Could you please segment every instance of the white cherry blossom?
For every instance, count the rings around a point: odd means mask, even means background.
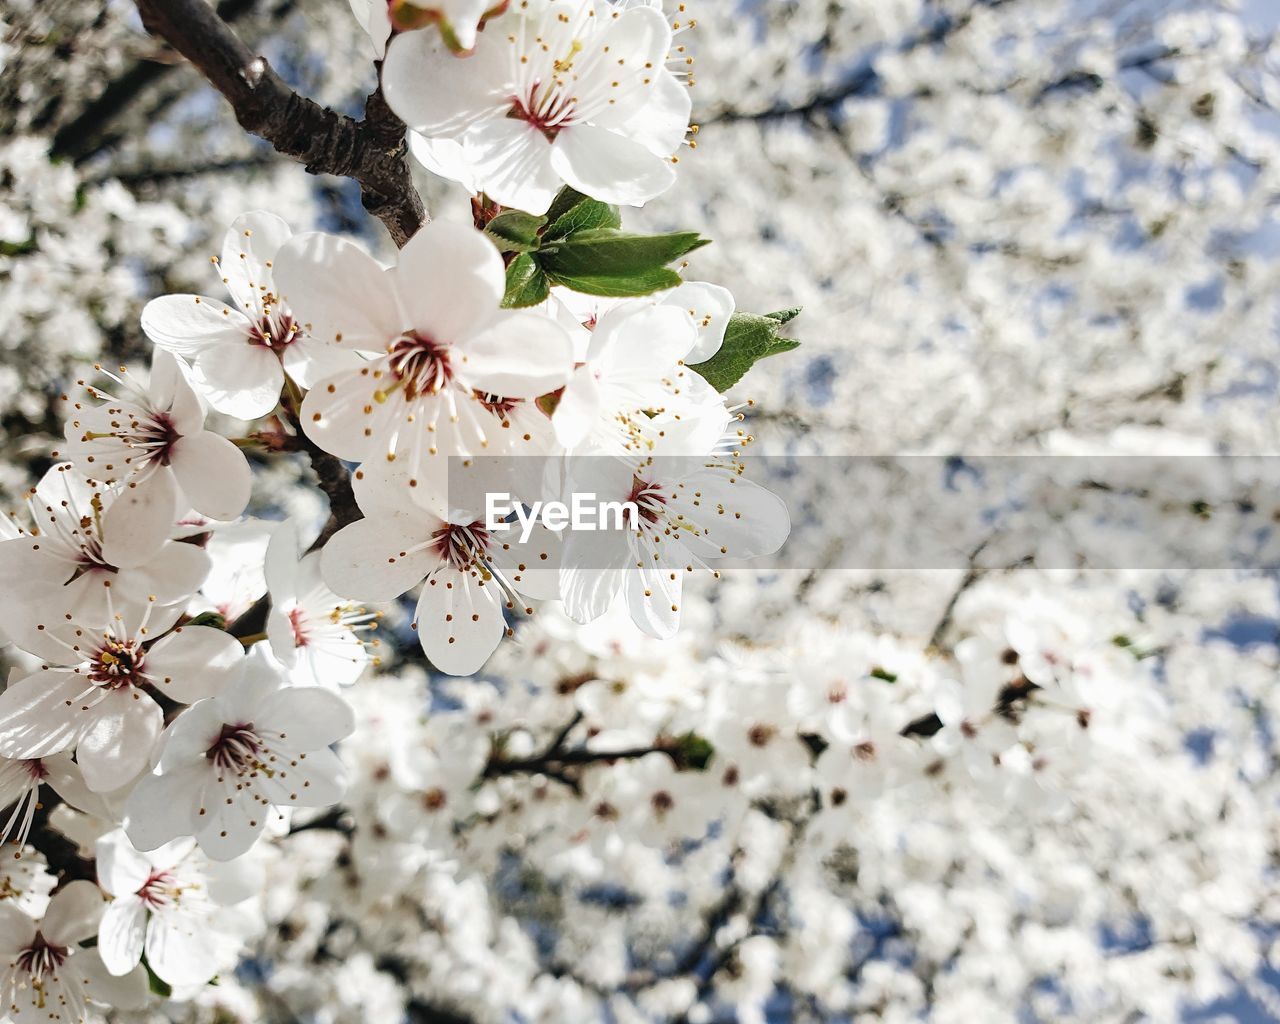
[[[564,293],[559,299],[588,334],[580,362],[560,396],[552,417],[559,442],[581,454],[596,452],[606,454],[643,453],[650,449],[655,416],[694,420],[704,424],[710,439],[704,443],[708,450],[728,426],[729,416],[721,396],[700,376],[684,364],[699,362],[719,349],[733,305],[725,290],[692,281],[665,294],[659,302],[643,299],[603,304],[582,302],[583,297]]]
[[[225,235],[221,256],[213,259],[233,304],[205,296],[182,294],[155,298],[143,309],[142,328],[153,342],[188,363],[192,384],[215,410],[243,419],[254,419],[272,412],[278,401],[286,374],[303,387],[310,387],[317,378],[341,365],[348,355],[302,333],[289,304],[272,277],[276,253],[293,234],[287,224],[274,214],[258,211],[239,216]]]
[[[40,921],[32,920],[6,901],[0,903],[0,1005],[13,1024],[58,1022],[82,1024],[99,1016],[89,1008],[91,1003],[123,1010],[138,1010],[146,1004],[148,988],[145,970],[139,966],[122,978],[114,978],[106,971],[96,948],[82,949],[79,944],[95,936],[105,906],[98,888],[91,882],[79,880],[71,882],[53,897]]]
[[[136,506],[129,488],[110,490],[82,479],[69,463],[60,463],[49,469],[26,498],[30,524],[18,538],[0,542],[0,612],[15,634],[30,638],[37,622],[61,621],[69,614],[73,620],[106,622],[115,611],[140,611],[150,606],[152,629],[161,630],[174,622],[209,570],[209,556],[194,544],[173,542],[174,524],[147,526],[132,519]]]
[[[1016,731],[1001,704],[1010,686],[1017,686],[1016,658],[984,636],[972,636],[957,644],[956,655],[961,668],[961,680],[945,679],[938,682],[934,697],[936,712],[943,726],[932,739],[933,746],[946,757],[956,757],[976,779],[990,780],[996,762],[1016,741]]]
[[[135,848],[149,852],[174,839],[193,835],[206,855],[216,861],[232,860],[244,854],[262,833],[274,808],[327,806],[340,800],[346,787],[346,774],[336,754],[328,747],[350,734],[354,724],[350,707],[332,692],[318,687],[287,687],[282,673],[261,644],[244,660],[240,675],[218,695],[198,703],[179,716],[166,731],[156,770],[139,781],[126,802],[124,827]]]
[[[264,573],[264,561],[274,524],[262,520],[248,519],[236,523],[211,524],[211,535],[203,546],[213,564],[187,610],[192,616],[209,611],[217,612],[230,622],[248,611],[267,589]]]
[[[352,461],[406,456],[416,473],[436,454],[476,453],[491,446],[500,450],[530,444],[532,436],[515,436],[504,410],[513,399],[531,399],[562,386],[570,371],[570,343],[562,328],[541,313],[500,311],[505,278],[498,251],[475,230],[437,220],[423,227],[400,252],[397,267],[388,271],[353,243],[320,233],[299,235],[281,252],[275,274],[292,295],[307,334],[373,356],[352,369],[317,382],[302,404],[302,427],[322,449]]]
[[[817,759],[814,772],[823,793],[824,806],[838,810],[864,807],[912,772],[916,762],[917,743],[900,735],[910,718],[901,703],[893,699],[892,684],[879,678],[865,676],[850,684],[847,695],[829,715],[830,744]]]
[[[98,626],[62,621],[38,624],[24,643],[46,660],[40,671],[15,681],[0,696],[0,756],[28,760],[74,749],[88,789],[101,793],[122,787],[145,769],[163,727],[163,712],[148,690],[186,704],[213,694],[226,685],[243,656],[240,643],[222,631],[202,626],[179,627],[152,645],[146,614],[134,620],[121,614]]]
[[[490,22],[477,39],[474,56],[455,61],[434,34],[414,31],[395,38],[388,48],[382,79],[389,104],[410,127],[430,139],[453,139],[461,144],[475,184],[495,202],[535,213],[545,213],[562,182],[601,201],[639,207],[675,182],[674,157],[688,130],[691,105],[688,90],[666,66],[673,34],[661,10],[647,5],[626,7],[592,0],[529,0]]]
[[[754,557],[773,553],[786,541],[790,527],[786,505],[774,493],[741,477],[740,464],[730,459],[692,456],[684,439],[697,436],[697,425],[667,420],[654,444],[653,453],[643,458],[582,457],[571,460],[566,487],[568,493],[593,493],[601,501],[632,501],[639,511],[638,529],[570,530],[565,540],[561,576],[561,592],[567,613],[578,622],[588,622],[603,614],[620,591],[637,626],[654,637],[671,637],[678,628],[684,576],[721,557]]]
[[[308,336],[372,356],[357,367],[316,382],[300,410],[303,429],[323,449],[350,461],[404,457],[415,475],[421,476],[433,456],[510,450],[529,445],[534,435],[516,435],[503,411],[510,400],[531,399],[562,386],[571,370],[570,341],[562,328],[544,314],[500,310],[505,283],[502,261],[494,247],[472,228],[433,220],[402,248],[397,265],[388,271],[355,244],[319,233],[296,236],[278,255],[276,279],[289,291]]]
[[[523,543],[515,530],[497,534],[488,529],[483,508],[467,507],[446,494],[444,486],[409,486],[403,472],[381,464],[370,464],[355,475],[354,488],[364,518],[338,531],[322,551],[321,569],[325,582],[338,593],[373,602],[391,601],[425,580],[417,605],[414,623],[423,650],[435,668],[457,676],[477,671],[496,648],[507,629],[503,610],[517,608],[517,597],[550,598],[557,596],[558,538],[539,523]]]
[[[112,378],[130,393],[125,399],[116,398],[92,386],[85,387],[89,396],[105,404],[89,405],[68,399],[72,408],[65,425],[68,458],[87,477],[130,490],[133,529],[160,533],[172,527],[176,508],[190,508],[215,520],[233,520],[243,512],[251,493],[252,473],[242,452],[229,440],[204,427],[205,409],[179,370],[175,358],[161,349],[154,353],[149,383],[145,388],[131,381],[124,366]]]
[[[227,927],[209,877],[210,865],[199,853],[193,838],[174,840],[149,853],[138,852],[119,828],[97,840],[96,855],[99,884],[111,898],[98,928],[98,951],[110,975],[127,975],[138,966],[145,951],[148,965],[163,981],[176,988],[202,984],[212,978],[239,944],[239,940]]]
[[[300,686],[322,686],[333,689],[355,683],[371,660],[367,644],[377,645],[379,640],[366,641],[361,635],[376,629],[379,615],[334,593],[321,578],[321,551],[313,551],[299,557],[299,544],[295,523],[290,519],[276,527],[266,553],[265,576],[272,602],[266,629],[272,651],[287,670],[290,683]]]

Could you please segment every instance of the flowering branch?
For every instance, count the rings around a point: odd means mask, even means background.
[[[310,173],[350,177],[360,184],[364,208],[383,222],[398,246],[402,246],[427,219],[422,202],[413,186],[405,147],[403,122],[387,107],[379,89],[367,98],[362,122],[325,108],[291,90],[262,57],[255,55],[204,0],[138,0],[138,8],[147,31],[166,40],[193,64],[232,106],[243,129],[271,143],[278,152],[302,162]]]

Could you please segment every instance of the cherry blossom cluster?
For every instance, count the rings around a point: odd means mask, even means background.
[[[434,219],[397,252],[359,212],[352,181],[316,180],[264,152],[155,57],[129,4],[13,2],[0,16],[0,412],[10,443],[0,461],[0,842],[0,1019],[181,1021],[388,1020],[680,1022],[1185,1019],[1188,1014],[1280,1018],[1275,992],[1276,587],[1247,569],[1274,558],[1266,477],[1218,502],[1194,467],[1127,491],[1065,462],[1049,560],[997,530],[963,569],[912,573],[848,570],[848,531],[827,528],[850,483],[791,472],[756,487],[749,452],[1199,455],[1274,447],[1275,231],[1280,48],[1229,2],[1099,9],[977,1],[704,5],[695,13],[645,0],[351,0],[251,5],[232,28],[274,62],[296,88],[335,110],[357,111],[373,86],[400,120]],[[498,489],[523,507],[584,492],[637,504],[636,530],[491,530],[483,497]],[[1263,525],[1230,571],[1074,571],[1100,548],[1195,564],[1209,528],[1247,513]],[[806,304],[801,356],[752,370],[750,411],[722,393],[740,378],[742,344],[787,344],[757,309]],[[858,492],[859,522],[907,552],[926,547],[898,511],[914,492],[888,474]],[[1155,501],[1181,527],[1173,538],[1135,536],[1130,511]],[[716,571],[725,559],[771,552],[783,543],[792,571]],[[635,235],[704,222],[716,245],[681,235]],[[979,488],[975,464],[961,460],[946,487]],[[966,537],[958,503],[932,520]],[[210,271],[207,242],[232,225]]]
[[[774,552],[789,531],[785,505],[771,493],[740,478],[738,419],[707,379],[687,367],[719,352],[735,306],[726,290],[705,284],[627,286],[611,301],[559,287],[535,308],[506,309],[509,254],[483,228],[505,205],[545,213],[558,189],[612,218],[607,201],[643,203],[675,178],[666,160],[634,182],[630,135],[653,108],[652,160],[684,139],[690,104],[666,65],[672,31],[658,8],[523,3],[510,30],[540,55],[555,49],[559,95],[526,86],[516,149],[485,158],[536,187],[519,193],[486,178],[483,221],[424,225],[388,268],[344,237],[292,231],[280,217],[260,211],[236,219],[213,263],[227,298],[185,294],[151,300],[140,326],[155,347],[147,378],[99,365],[62,397],[66,442],[13,518],[0,519],[5,638],[32,663],[0,692],[0,753],[9,815],[2,835],[22,849],[48,796],[113,827],[96,838],[97,887],[77,879],[39,907],[13,907],[3,1001],[8,1014],[86,1019],[89,1003],[135,1008],[148,988],[199,989],[235,949],[219,910],[249,898],[217,866],[242,860],[264,832],[287,829],[289,808],[332,806],[344,796],[348,775],[333,747],[354,730],[352,710],[338,692],[366,669],[379,616],[356,602],[390,603],[421,584],[413,625],[433,669],[461,676],[481,668],[528,600],[561,599],[580,623],[600,618],[621,594],[637,627],[666,638],[678,628],[683,576],[712,558]],[[577,485],[575,459],[606,467],[588,481],[633,504],[633,520],[580,551],[545,528],[518,543],[506,540],[468,499],[501,481],[469,467],[481,454],[518,463],[514,500],[531,502]],[[254,476],[245,450],[306,450],[351,480],[358,511],[304,554],[292,520],[265,530],[243,520]],[[396,106],[460,74],[484,93],[508,88],[486,50],[462,65],[443,51],[411,52],[398,42],[384,84]],[[528,166],[529,133],[549,146],[558,181]],[[205,426],[210,413],[258,424],[235,441]],[[476,164],[486,136],[467,132],[448,136],[466,162]],[[443,36],[475,39],[475,30],[443,20]],[[451,482],[451,459],[465,471]]]

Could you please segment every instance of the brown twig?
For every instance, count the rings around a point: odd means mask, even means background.
[[[229,102],[241,127],[271,143],[276,150],[303,163],[309,173],[345,176],[359,182],[364,208],[383,222],[398,246],[403,246],[426,220],[425,210],[412,182],[404,137],[405,125],[388,108],[379,89],[368,97],[362,122],[338,113],[297,94],[276,74],[265,59],[254,54],[205,0],[136,0],[144,26],[188,59]]]

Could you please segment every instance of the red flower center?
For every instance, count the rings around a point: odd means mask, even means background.
[[[460,571],[466,571],[474,567],[478,559],[487,549],[489,542],[489,533],[482,521],[476,521],[468,525],[450,524],[433,534],[433,546],[440,558],[449,562],[452,566]]]
[[[89,675],[92,682],[101,686],[118,689],[135,684],[135,679],[142,671],[145,659],[145,652],[136,640],[118,640],[113,638],[104,640],[97,649],[90,662]]]
[[[255,770],[262,767],[262,759],[265,754],[265,746],[251,723],[247,724],[224,724],[218,738],[206,752],[206,756],[220,769],[241,773],[247,770]]]
[[[66,960],[70,950],[66,947],[52,945],[45,940],[42,934],[37,933],[32,943],[18,954],[16,965],[18,970],[27,973],[38,983],[47,974],[53,974]]]
[[[388,350],[389,364],[392,373],[403,388],[406,399],[411,400],[423,394],[436,394],[446,386],[453,377],[449,346],[417,332],[409,332],[394,342]]]

